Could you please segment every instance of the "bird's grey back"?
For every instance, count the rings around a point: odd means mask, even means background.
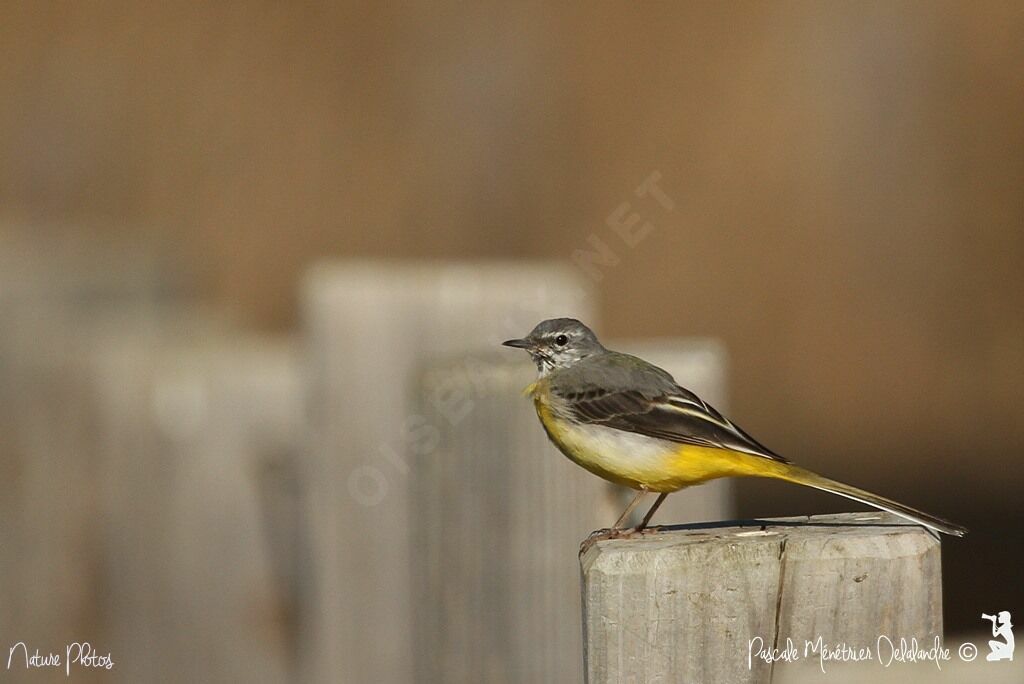
[[[637,391],[647,398],[651,398],[678,393],[681,389],[668,372],[652,364],[632,355],[611,351],[605,351],[582,360],[569,367],[554,372],[548,377],[552,391],[563,396],[567,393],[592,393],[598,390],[606,392],[618,392],[626,390]]]

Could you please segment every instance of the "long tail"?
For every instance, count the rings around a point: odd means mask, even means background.
[[[808,486],[845,497],[877,508],[889,512],[926,527],[946,534],[961,537],[967,533],[967,529],[963,527],[892,500],[843,483],[826,478],[813,472],[791,464],[782,464],[775,470],[774,477],[797,484]]]

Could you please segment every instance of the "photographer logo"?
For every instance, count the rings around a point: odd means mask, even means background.
[[[991,622],[993,639],[988,641],[990,652],[986,657],[987,662],[1006,660],[1012,661],[1015,647],[1015,642],[1013,633],[1010,612],[1003,610],[996,615],[982,614],[981,618]]]

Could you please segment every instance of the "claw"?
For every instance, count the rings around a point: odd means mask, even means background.
[[[664,529],[660,526],[649,526],[644,528],[633,527],[624,529],[618,528],[606,528],[592,532],[580,545],[579,554],[581,556],[587,552],[593,545],[600,541],[604,541],[614,539],[628,539],[636,537],[641,537],[651,534],[660,534]]]
[[[622,538],[628,538],[637,532],[636,528],[628,528],[624,529],[616,528],[605,528],[592,532],[581,544],[579,554],[581,556],[595,544],[600,541]]]

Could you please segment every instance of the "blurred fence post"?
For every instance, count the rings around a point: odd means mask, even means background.
[[[449,683],[553,681],[572,682],[581,680],[578,577],[574,546],[595,525],[608,524],[621,512],[619,497],[611,486],[571,463],[550,444],[523,389],[537,373],[522,353],[474,356],[431,365],[422,378],[422,414],[438,433],[435,447],[416,456],[412,466],[415,514],[412,525],[416,612],[416,681]]]
[[[295,565],[308,558],[300,519],[274,517],[283,511],[266,508],[267,497],[295,496],[285,513],[299,509],[294,473],[301,453],[303,389],[296,354],[286,341],[233,335],[210,346],[167,358],[153,379],[153,411],[163,459],[174,469],[165,485],[170,493],[167,538],[150,540],[151,548],[171,561],[164,571],[174,603],[165,645],[178,663],[177,671],[184,681],[286,682],[291,675],[297,602],[303,579]],[[289,536],[295,540],[283,549],[271,544]]]
[[[302,387],[296,352],[287,343],[230,331],[215,322],[188,316],[150,330],[114,332],[94,353],[92,364],[100,421],[103,516],[109,649],[121,654],[117,675],[128,682],[146,678],[153,672],[172,672],[183,680],[280,681],[288,679],[293,647],[295,579],[286,575],[287,568],[276,555],[292,549],[273,549],[272,540],[282,536],[266,510],[264,485],[267,472],[292,467],[301,447]],[[287,522],[291,536],[299,532],[299,524]]]
[[[795,671],[819,667],[819,653],[804,650],[820,638],[823,646],[876,650],[879,637],[885,634],[899,648],[899,639],[915,639],[928,650],[942,634],[940,542],[922,527],[909,525],[889,514],[852,513],[846,514],[754,521],[749,524],[693,525],[634,538],[598,542],[581,557],[586,680],[590,684],[630,681],[761,683],[773,680],[773,666],[758,653],[795,648],[799,662],[774,664]]]
[[[153,552],[153,545],[168,537],[170,488],[175,465],[161,455],[159,437],[153,421],[153,379],[161,361],[170,351],[197,348],[226,332],[226,323],[203,310],[185,307],[165,310],[145,325],[131,319],[106,321],[83,352],[82,363],[89,379],[95,414],[97,524],[101,530],[103,571],[99,581],[105,595],[104,616],[107,630],[103,638],[111,650],[125,655],[115,672],[130,681],[173,665],[161,640],[166,638],[174,601],[163,574],[171,561],[163,554]]]
[[[593,320],[594,304],[586,280],[569,268],[553,264],[505,263],[446,264],[358,261],[315,267],[304,283],[302,301],[310,362],[312,442],[308,480],[310,492],[317,591],[310,598],[304,643],[311,642],[312,651],[303,656],[307,679],[318,681],[405,682],[413,677],[411,566],[421,562],[410,555],[410,503],[411,454],[428,447],[434,432],[414,410],[415,374],[422,362],[435,357],[496,348],[503,339],[524,334],[543,318],[568,315]]]
[[[416,682],[459,682],[579,681],[582,677],[576,544],[592,529],[612,524],[625,505],[624,490],[610,485],[570,462],[550,444],[523,389],[536,376],[536,370],[524,353],[510,352],[462,357],[428,364],[420,385],[421,414],[437,431],[436,446],[413,459],[414,514],[412,525],[416,610]],[[612,343],[610,347],[640,354],[676,374],[677,380],[719,403],[724,393],[724,352],[716,342],[699,340],[664,340],[655,342]],[[672,522],[721,519],[732,514],[727,485],[717,483],[685,492],[685,501],[671,509],[669,497],[660,519]]]
[[[150,251],[133,247],[79,243],[55,245],[40,241],[0,243],[0,481],[4,482],[0,503],[0,640],[41,644],[68,643],[99,633],[96,579],[99,567],[95,458],[94,414],[86,383],[77,364],[86,341],[108,314],[145,319],[179,291],[177,276]]]

